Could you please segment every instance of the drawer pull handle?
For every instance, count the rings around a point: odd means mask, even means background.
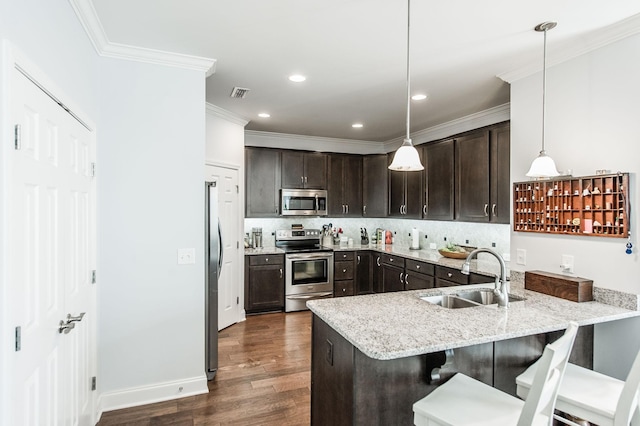
[[[420,265],[416,265],[416,269],[420,269]]]
[[[265,262],[269,262],[269,258],[265,258]]]
[[[346,273],[347,271],[347,269],[343,269],[343,273]]]
[[[447,272],[448,277],[450,277],[450,279],[453,275],[453,274],[449,272],[448,274]]]

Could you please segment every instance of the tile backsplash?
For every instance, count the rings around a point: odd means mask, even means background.
[[[420,248],[429,248],[429,243],[435,243],[437,248],[443,247],[449,242],[468,246],[493,248],[501,254],[508,254],[510,249],[510,224],[491,224],[460,222],[432,221],[385,218],[309,218],[297,217],[291,218],[257,219],[249,218],[244,220],[244,228],[246,233],[251,233],[252,227],[261,227],[263,232],[263,247],[275,246],[275,230],[280,229],[289,229],[292,224],[302,224],[304,228],[321,229],[323,225],[331,223],[333,227],[342,228],[344,237],[353,238],[355,243],[360,243],[360,228],[365,227],[371,237],[377,227],[394,231],[394,244],[398,245],[409,246],[411,241],[410,233],[414,227],[419,231]]]

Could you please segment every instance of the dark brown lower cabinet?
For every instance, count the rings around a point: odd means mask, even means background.
[[[404,284],[404,267],[402,266],[391,265],[384,263],[382,265],[382,283],[384,292],[389,292],[402,291],[405,289]]]
[[[284,255],[256,255],[254,256],[245,256],[245,312],[252,313],[281,310],[284,309]]]
[[[382,254],[378,252],[372,252],[372,281],[373,289],[374,293],[380,293],[384,292],[382,266],[381,259],[382,261]]]
[[[358,251],[356,254],[356,264],[355,295],[371,294],[374,293],[374,283],[372,277],[372,260],[373,254],[369,251]]]
[[[540,334],[426,354],[384,361],[369,358],[318,317],[314,315],[312,321],[311,411],[311,426],[336,425],[346,426],[351,425],[413,425],[413,404],[431,392],[455,373],[460,372],[515,396],[515,378],[540,357],[546,344],[556,339],[561,333]],[[593,325],[580,328],[572,353],[572,360],[582,360],[576,364],[589,368],[593,352]],[[443,366],[447,360],[454,361],[453,368],[446,367],[440,370],[442,380],[432,380],[432,370]]]

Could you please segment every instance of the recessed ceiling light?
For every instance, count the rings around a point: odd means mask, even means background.
[[[427,95],[423,94],[417,94],[412,96],[412,99],[416,101],[425,100],[427,97]]]
[[[355,128],[362,128],[363,126],[363,124],[361,123],[356,123],[352,124],[352,127]]]
[[[306,77],[302,75],[297,74],[289,76],[289,80],[293,82],[302,82],[306,80]]]
[[[266,113],[259,113],[258,116],[262,118],[269,118],[270,116],[270,114]]]

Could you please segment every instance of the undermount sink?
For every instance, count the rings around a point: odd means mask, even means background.
[[[476,289],[474,290],[463,291],[456,293],[456,296],[466,300],[472,301],[478,304],[483,305],[489,305],[498,303],[497,298],[495,294],[492,289]],[[524,299],[515,295],[509,294],[508,297],[509,303],[523,301]]]
[[[478,289],[474,290],[461,291],[455,294],[449,294],[429,296],[421,296],[420,299],[424,301],[450,309],[455,309],[497,304],[497,299],[492,289]],[[523,298],[509,294],[509,303],[523,301]]]
[[[438,295],[434,296],[425,296],[421,297],[421,299],[430,303],[444,307],[450,309],[455,309],[462,308],[479,306],[478,304],[472,301],[458,297],[454,295]]]

